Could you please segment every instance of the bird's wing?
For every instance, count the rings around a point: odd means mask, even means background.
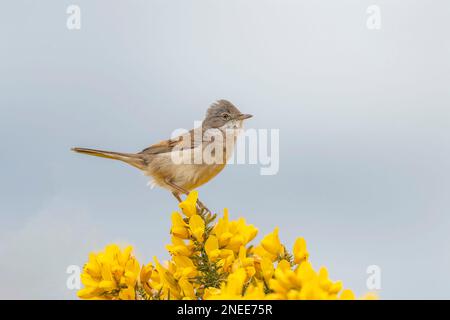
[[[202,143],[203,135],[201,129],[193,129],[186,133],[174,138],[168,140],[164,140],[150,146],[141,151],[139,154],[158,154],[170,152],[174,150],[174,149],[179,150],[183,150],[192,149],[198,146]]]

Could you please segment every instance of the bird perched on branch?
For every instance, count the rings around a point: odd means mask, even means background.
[[[187,194],[192,190],[208,182],[223,170],[233,151],[237,136],[243,130],[243,121],[253,116],[241,113],[230,101],[220,100],[210,106],[202,123],[201,127],[195,128],[186,133],[171,139],[160,141],[137,153],[126,153],[74,147],[73,151],[84,154],[122,161],[143,171],[145,175],[150,176],[153,180],[152,184],[167,189],[181,202],[181,194]],[[209,211],[199,200],[199,205]]]

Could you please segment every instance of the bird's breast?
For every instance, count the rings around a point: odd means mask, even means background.
[[[163,187],[170,189],[165,182],[167,180],[189,191],[198,187],[208,182],[223,170],[227,162],[233,154],[236,138],[222,140],[223,143],[218,143],[216,139],[212,139],[207,142],[203,142],[200,146],[190,149],[175,150],[170,152],[152,155],[148,163],[146,174],[154,178],[154,183]]]

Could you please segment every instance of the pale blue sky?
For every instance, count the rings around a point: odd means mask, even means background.
[[[279,226],[282,240],[290,247],[298,235],[306,238],[314,266],[328,265],[331,278],[341,280],[360,295],[366,292],[366,267],[375,263],[382,268],[382,298],[449,298],[450,271],[450,170],[450,46],[449,1],[315,1],[287,0],[151,1],[61,0],[32,1],[16,0],[3,3],[0,13],[0,133],[3,138],[0,154],[0,254],[0,298],[74,298],[76,293],[66,289],[66,266],[84,263],[90,250],[98,250],[111,241],[135,245],[140,262],[149,262],[153,255],[167,259],[164,246],[169,241],[170,213],[177,207],[173,197],[164,190],[147,188],[147,180],[135,169],[116,162],[73,154],[68,150],[73,146],[95,147],[120,151],[136,151],[169,136],[175,128],[190,128],[196,120],[201,120],[208,105],[219,97],[233,101],[242,111],[255,114],[248,127],[280,129],[280,172],[274,176],[260,176],[258,165],[232,165],[199,192],[205,203],[217,210],[227,206],[233,218],[243,216],[264,234]],[[82,26],[78,32],[66,29],[66,7],[72,3],[81,6]],[[374,32],[366,28],[366,8],[374,3],[381,7],[382,29]]]

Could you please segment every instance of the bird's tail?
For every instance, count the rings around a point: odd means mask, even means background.
[[[144,170],[145,168],[145,159],[141,155],[137,154],[128,153],[124,153],[108,151],[76,147],[71,149],[71,150],[76,152],[93,156],[102,157],[110,159],[119,160],[131,165],[139,169]]]

